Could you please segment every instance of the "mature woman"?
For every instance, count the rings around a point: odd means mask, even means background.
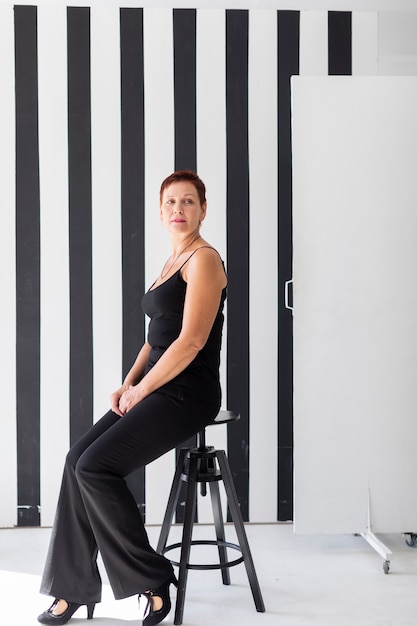
[[[170,561],[155,552],[149,543],[142,519],[124,477],[180,444],[214,420],[220,407],[219,362],[227,279],[219,253],[200,236],[200,226],[206,215],[205,185],[192,171],[177,171],[163,181],[160,192],[160,220],[171,238],[172,253],[159,276],[144,296],[142,302],[143,310],[150,318],[148,337],[120,388],[111,395],[111,409],[72,447],[67,456],[55,521],[40,591],[56,598],[51,607],[38,617],[39,622],[46,624],[65,624],[81,605],[86,605],[88,618],[92,618],[95,605],[101,598],[101,581],[96,562],[98,549],[101,554],[115,598],[119,599],[143,593],[148,602],[143,625],[153,626],[163,620],[171,609],[169,586],[177,583]]]

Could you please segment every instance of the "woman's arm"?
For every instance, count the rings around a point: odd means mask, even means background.
[[[151,370],[135,385],[125,391],[120,399],[120,410],[125,413],[136,404],[158,388],[171,380],[186,368],[193,360],[206,343],[218,311],[222,291],[226,284],[226,276],[220,258],[215,250],[208,248],[203,248],[190,258],[183,270],[183,277],[187,284],[187,288],[184,306],[182,326],[179,336],[168,348]]]
[[[143,376],[145,369],[149,356],[151,349],[151,347],[148,342],[145,342],[138,354],[133,365],[126,376],[123,383],[124,386],[136,385]]]
[[[115,413],[122,417],[124,413],[119,408],[120,399],[124,393],[126,391],[140,381],[143,376],[151,348],[150,343],[145,342],[137,356],[134,363],[125,378],[121,387],[110,396],[111,408]]]

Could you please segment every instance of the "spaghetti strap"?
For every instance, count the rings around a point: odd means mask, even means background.
[[[178,269],[177,272],[180,272],[181,270],[189,260],[199,249],[206,248],[213,249],[220,257],[220,255],[217,250],[214,247],[207,245],[203,246],[201,246],[195,249]]]

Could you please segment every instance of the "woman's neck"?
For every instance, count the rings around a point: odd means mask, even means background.
[[[178,258],[181,254],[187,250],[197,241],[202,237],[198,231],[193,233],[186,236],[178,238],[178,236],[174,237],[171,237],[172,255],[173,258],[176,257]]]

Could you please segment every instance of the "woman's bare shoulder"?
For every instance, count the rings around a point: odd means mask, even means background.
[[[205,241],[195,249],[183,269],[183,276],[186,281],[197,274],[204,274],[219,275],[226,277],[223,260],[218,250]]]

